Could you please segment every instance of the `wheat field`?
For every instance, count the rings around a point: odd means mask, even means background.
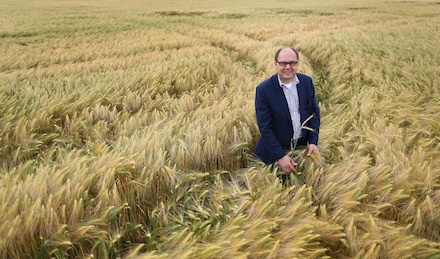
[[[439,0],[387,1],[350,0],[306,1],[293,0],[183,1],[131,0],[0,0],[0,258],[379,258],[440,258],[440,4]],[[305,183],[296,182],[289,187],[281,186],[274,172],[250,157],[259,135],[254,112],[255,86],[274,73],[273,54],[281,46],[292,46],[300,52],[300,71],[313,77],[321,110],[320,155],[306,157],[300,150],[296,155]]]

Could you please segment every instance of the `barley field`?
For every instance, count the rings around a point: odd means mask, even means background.
[[[0,258],[392,258],[440,258],[440,2],[436,0],[327,0],[239,0],[235,1],[155,0],[0,0]],[[281,186],[274,172],[250,157],[259,135],[254,109],[255,86],[274,73],[273,54],[281,46],[292,46],[300,52],[300,71],[313,77],[321,110],[320,153],[308,158],[299,150],[296,155],[305,184],[296,181],[289,187]]]

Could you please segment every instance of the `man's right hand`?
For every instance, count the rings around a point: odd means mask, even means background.
[[[285,156],[278,160],[279,165],[283,171],[284,172],[287,174],[293,173],[294,172],[296,173],[297,171],[295,167],[297,166],[297,163],[293,161],[293,160],[290,156],[286,154]]]

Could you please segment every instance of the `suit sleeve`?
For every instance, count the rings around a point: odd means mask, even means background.
[[[267,94],[264,87],[257,87],[256,92],[255,102],[256,114],[257,121],[260,132],[260,137],[264,144],[267,148],[271,154],[271,156],[277,160],[281,158],[287,154],[283,149],[282,146],[277,138],[273,128],[273,118],[272,118],[270,105]]]

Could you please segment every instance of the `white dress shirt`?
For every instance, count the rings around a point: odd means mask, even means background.
[[[288,106],[292,122],[292,126],[294,131],[294,134],[293,139],[297,139],[301,138],[302,134],[301,133],[301,126],[299,108],[299,99],[298,95],[297,86],[299,84],[299,80],[297,76],[295,76],[292,81],[292,82],[288,84],[282,83],[279,77],[278,78],[278,79],[280,86],[283,90]]]

